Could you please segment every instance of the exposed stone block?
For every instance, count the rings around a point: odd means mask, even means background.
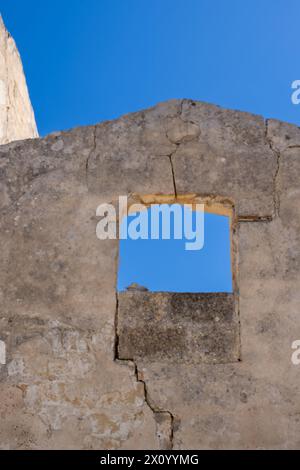
[[[118,314],[118,353],[120,359],[129,359],[153,362],[157,361],[177,363],[223,363],[237,361],[239,357],[239,326],[235,306],[233,294],[204,294],[156,293],[135,291],[119,293]]]

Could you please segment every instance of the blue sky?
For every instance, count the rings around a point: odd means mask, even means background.
[[[300,78],[300,61],[298,57],[300,10],[300,0],[84,0],[0,0],[0,10],[8,28],[15,38],[22,56],[40,133],[44,135],[55,130],[71,128],[78,125],[87,125],[151,106],[158,102],[172,98],[191,98],[219,104],[225,107],[248,111],[300,124],[300,105],[296,106],[291,103],[291,82]]]
[[[204,213],[204,245],[201,250],[193,251],[186,250],[187,237],[180,240],[174,240],[174,218],[171,224],[171,240],[162,240],[160,231],[160,240],[135,240],[129,239],[120,241],[118,287],[118,291],[123,291],[134,282],[153,291],[188,292],[232,292],[231,248],[230,243],[230,217],[208,213]],[[131,221],[135,219],[133,215],[123,219],[123,226],[129,225]],[[150,235],[151,216],[148,209],[149,235]],[[192,222],[195,226],[195,215]]]

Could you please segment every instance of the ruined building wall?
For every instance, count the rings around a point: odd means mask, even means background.
[[[4,144],[16,140],[38,137],[38,134],[33,111],[29,96],[24,73],[20,56],[15,43],[13,39],[6,29],[0,14],[0,144]]]
[[[177,100],[91,127],[80,128],[39,139],[13,143],[0,147],[1,206],[0,338],[7,346],[7,364],[0,366],[0,447],[17,449],[62,448],[176,448],[300,448],[299,369],[291,363],[291,343],[300,336],[299,253],[300,214],[299,210],[300,130],[295,126],[198,102]],[[229,201],[234,209],[234,308],[231,299],[163,293],[133,292],[118,295],[116,289],[118,241],[97,241],[95,210],[100,203],[116,201],[119,196],[133,193],[140,195],[174,195],[191,194]],[[205,350],[201,349],[201,337],[205,338]],[[213,326],[218,317],[222,326]],[[166,321],[159,323],[157,313]]]

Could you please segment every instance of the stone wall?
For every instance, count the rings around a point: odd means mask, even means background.
[[[29,96],[24,73],[20,56],[15,43],[13,39],[6,29],[0,14],[0,144],[5,144],[11,141],[38,137],[38,134],[33,111]]]
[[[300,448],[300,369],[291,362],[291,342],[300,338],[299,253],[300,214],[299,210],[300,130],[295,126],[190,100],[175,100],[113,121],[33,140],[21,141],[0,147],[1,206],[0,338],[7,346],[7,364],[0,366],[0,447],[6,449],[58,449],[62,448],[107,449],[165,448],[184,449],[271,448]],[[116,202],[119,195],[170,195],[175,198],[194,193],[209,200],[228,199],[235,209],[233,239],[235,288],[234,297],[177,294],[132,292],[118,295],[116,289],[118,241],[99,241],[96,237],[96,207],[103,202]],[[162,331],[155,312],[163,316],[167,328]],[[216,315],[222,320],[217,328],[212,320]],[[165,345],[156,347],[162,337]],[[200,341],[204,332],[206,344]]]

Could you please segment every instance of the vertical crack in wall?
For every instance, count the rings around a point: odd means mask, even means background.
[[[97,136],[96,132],[97,128],[97,125],[96,125],[94,126],[93,127],[93,141],[91,150],[86,160],[85,170],[85,174],[87,190],[89,190],[88,176],[89,166],[90,159],[92,155],[96,150],[97,142]]]
[[[144,398],[145,402],[153,414],[156,422],[156,433],[159,443],[160,449],[173,449],[174,441],[174,417],[170,411],[160,410],[153,404],[149,396],[147,385],[142,375],[138,370],[138,366],[134,359],[130,358],[122,358],[119,354],[119,331],[118,327],[119,305],[118,293],[116,293],[115,333],[114,358],[116,362],[124,363],[133,366],[136,381],[142,384],[144,393]],[[276,158],[276,168],[273,179],[273,184],[274,216],[279,215],[280,207],[280,202],[278,184],[278,180],[280,169],[280,161],[281,157],[280,153],[274,146],[272,141],[268,135],[268,121],[266,121],[266,127],[265,134],[267,143]],[[180,140],[176,141],[170,138],[168,131],[166,129],[166,136],[169,142],[176,147],[170,154],[166,155],[169,159],[170,163],[174,190],[175,198],[178,195],[173,158],[181,145],[188,141],[191,141],[198,138],[199,134],[192,137],[188,134],[180,136]],[[244,222],[252,222],[267,223],[272,222],[273,216],[255,216],[237,217],[237,223]],[[184,103],[189,100],[181,100],[180,107],[177,116],[184,123],[196,126],[196,123],[190,120],[184,120],[182,116]],[[238,305],[239,331],[239,361],[242,360],[241,330],[241,319]],[[88,166],[89,158],[87,161],[87,170]],[[235,297],[238,298],[237,292]]]
[[[184,103],[190,101],[182,99],[180,103],[178,111],[175,116],[170,116],[169,119],[179,119],[183,123],[184,127],[180,132],[178,136],[172,138],[170,134],[170,129],[166,128],[165,131],[166,138],[167,138],[171,145],[175,145],[175,149],[168,155],[167,155],[170,161],[173,182],[175,198],[178,194],[175,175],[175,171],[173,161],[173,157],[181,145],[188,142],[198,139],[200,134],[200,130],[199,126],[195,122],[191,120],[187,120],[183,119],[183,109]]]
[[[175,177],[175,173],[174,168],[172,156],[176,153],[178,148],[180,144],[176,144],[176,149],[171,153],[168,156],[170,162],[172,175],[173,184],[175,197],[176,199],[177,195],[177,189]]]
[[[273,179],[273,190],[274,212],[274,216],[276,217],[280,215],[280,195],[279,182],[279,178],[281,159],[281,155],[280,151],[276,148],[273,142],[272,138],[269,137],[269,120],[265,120],[265,134],[266,142],[268,143],[269,147],[273,153],[276,160],[276,166],[275,173]]]
[[[146,382],[142,378],[139,372],[137,364],[133,359],[121,358],[119,355],[119,338],[118,327],[119,305],[118,293],[116,293],[116,302],[115,327],[114,361],[118,362],[133,365],[135,376],[137,382],[142,384],[144,393],[144,398],[145,402],[153,414],[156,424],[156,435],[158,439],[159,447],[162,450],[173,450],[174,432],[174,417],[170,411],[157,409],[149,397],[147,386]]]

